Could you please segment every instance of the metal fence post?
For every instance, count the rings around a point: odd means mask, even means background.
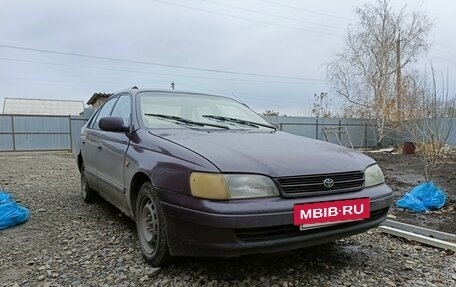
[[[71,115],[68,115],[69,131],[70,148],[71,153],[73,150],[72,135],[71,119]]]
[[[319,137],[319,118],[317,115],[316,120],[316,139],[320,138]]]
[[[341,128],[341,119],[339,119],[338,124],[338,136],[342,144],[342,139],[341,135],[342,137]]]
[[[367,142],[368,138],[367,138],[368,136],[367,135],[368,127],[367,122],[365,122],[364,127],[364,148],[367,148]]]
[[[11,116],[11,123],[12,131],[11,129],[12,133],[13,147],[13,151],[16,151],[15,133],[14,120],[14,116]]]

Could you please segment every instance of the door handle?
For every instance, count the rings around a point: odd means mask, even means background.
[[[100,152],[102,150],[102,146],[97,146],[97,148]]]
[[[85,141],[82,141],[82,144],[85,145]]]

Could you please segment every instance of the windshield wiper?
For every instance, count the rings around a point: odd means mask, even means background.
[[[259,128],[259,126],[273,129],[277,132],[277,128],[271,125],[268,125],[260,123],[253,122],[251,121],[234,118],[221,116],[211,115],[202,115],[202,117],[214,119],[222,121],[232,122],[235,123],[252,127]]]
[[[213,124],[200,122],[195,121],[176,116],[161,114],[159,114],[145,113],[146,116],[150,116],[166,120],[172,120],[181,123],[203,127],[204,126],[208,126],[220,128],[225,129],[229,129],[229,127],[222,125]]]

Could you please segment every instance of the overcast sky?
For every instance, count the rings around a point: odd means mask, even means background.
[[[209,92],[235,96],[259,112],[271,109],[290,115],[308,115],[313,101],[313,94],[330,90],[325,80],[324,64],[343,48],[343,37],[348,24],[356,22],[354,9],[369,1],[347,0],[321,0],[315,1],[277,0],[265,1],[259,0],[237,1],[229,0],[97,1],[56,1],[0,0],[0,112],[5,97],[88,100],[94,92],[113,92],[136,85],[142,88],[168,88],[173,81],[178,89]],[[436,23],[429,38],[434,44],[427,58],[422,58],[420,65],[431,58],[438,73],[448,70],[452,79],[456,77],[456,1],[450,0],[404,1],[396,0],[393,6],[399,8],[407,3],[412,10],[421,7]],[[80,57],[6,47],[11,46],[144,62],[138,63]],[[233,72],[221,73],[156,65],[151,63]],[[455,94],[456,81],[450,79],[450,93]],[[264,76],[254,76],[245,74],[260,74]]]

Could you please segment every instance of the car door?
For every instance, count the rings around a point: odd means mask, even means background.
[[[127,207],[125,195],[125,178],[124,174],[125,164],[125,156],[129,142],[129,134],[125,132],[116,132],[99,130],[101,150],[99,154],[100,158],[97,162],[97,169],[99,172],[99,184],[101,188],[116,205],[122,209],[126,209]],[[122,94],[119,97],[110,115],[113,116],[122,118],[125,126],[130,126],[131,118],[131,96],[128,94]]]
[[[81,151],[83,159],[85,169],[86,177],[88,181],[90,187],[96,190],[100,190],[99,182],[98,178],[100,173],[98,167],[99,155],[101,150],[100,137],[98,123],[100,118],[106,116],[110,115],[116,101],[116,98],[110,98],[105,103],[96,113],[92,119],[88,124],[86,128],[81,136]]]

